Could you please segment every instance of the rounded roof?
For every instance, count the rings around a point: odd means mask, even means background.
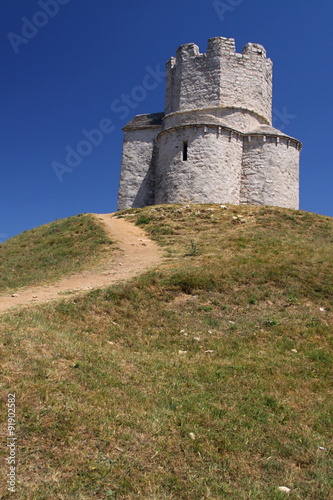
[[[283,137],[290,139],[291,139],[300,143],[300,141],[296,139],[269,125],[262,125],[260,126],[254,130],[245,132],[244,135],[250,136],[259,135],[269,135]]]

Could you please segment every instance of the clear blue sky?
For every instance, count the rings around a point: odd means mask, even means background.
[[[158,71],[181,44],[195,42],[204,53],[208,38],[218,36],[235,38],[238,53],[247,42],[262,43],[274,64],[274,92],[275,126],[304,142],[301,157],[301,209],[326,215],[333,216],[332,122],[333,112],[333,2],[325,0],[223,0],[216,2],[209,0],[125,0],[1,0],[0,13],[1,102],[0,159],[1,170],[0,209],[0,241],[38,225],[79,213],[115,211],[120,171],[123,125],[136,114],[163,111],[165,85]],[[77,149],[78,144],[84,157],[71,158],[73,169],[57,177],[52,166],[56,162],[64,164],[69,148]],[[94,136],[95,145],[87,149],[84,133],[101,126],[104,132]],[[120,111],[119,102],[127,93],[136,97]],[[144,93],[138,87],[149,80],[149,89]],[[156,77],[144,80],[147,74],[156,71]]]

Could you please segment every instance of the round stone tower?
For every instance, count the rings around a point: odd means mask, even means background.
[[[207,53],[200,53],[197,44],[182,45],[167,63],[166,78],[166,98],[164,115],[140,115],[125,127],[125,139],[119,208],[126,208],[121,200],[130,200],[126,187],[137,174],[131,173],[125,168],[130,153],[133,171],[133,152],[142,148],[139,138],[153,133],[152,145],[153,157],[141,183],[140,207],[147,203],[142,202],[143,185],[150,185],[150,204],[191,202],[198,203],[265,204],[298,209],[299,198],[298,193],[299,183],[298,179],[300,142],[286,135],[272,127],[272,61],[267,58],[265,48],[258,44],[250,43],[245,46],[241,54],[236,53],[234,39],[218,37],[209,39]],[[154,132],[149,124],[154,122]],[[137,169],[143,169],[142,164]]]

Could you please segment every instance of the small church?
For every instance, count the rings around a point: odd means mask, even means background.
[[[149,205],[179,203],[221,203],[278,206],[297,209],[299,205],[299,162],[302,145],[298,140],[287,135],[272,126],[272,63],[262,45],[249,43],[244,47],[241,54],[236,52],[234,39],[221,37],[209,39],[206,53],[200,53],[198,46],[192,43],[180,46],[175,57],[171,57],[166,66],[166,95],[164,112],[136,116],[124,128],[124,139],[118,205],[119,210],[134,207],[140,208]]]

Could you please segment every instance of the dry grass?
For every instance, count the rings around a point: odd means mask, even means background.
[[[167,206],[128,211],[129,219],[143,225],[164,248],[169,258],[160,268],[127,283],[28,311],[7,315],[0,324],[3,386],[2,399],[5,404],[7,391],[16,391],[18,418],[18,498],[25,499],[224,499],[278,500],[287,496],[277,490],[279,486],[291,487],[290,499],[332,499],[332,401],[331,368],[333,356],[332,341],[332,260],[333,224],[332,219],[302,212],[264,207],[229,207],[225,209],[213,206]],[[4,499],[8,498],[3,475],[1,485]]]

